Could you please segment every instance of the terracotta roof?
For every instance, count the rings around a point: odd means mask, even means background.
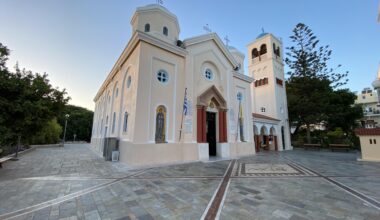
[[[378,135],[380,135],[380,128],[359,128],[355,130],[356,135],[361,136]]]
[[[278,119],[274,118],[260,114],[254,113],[252,113],[252,117],[255,118],[267,119],[268,120],[281,121]]]

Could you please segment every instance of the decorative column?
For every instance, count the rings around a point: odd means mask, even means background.
[[[202,115],[203,115],[202,120],[202,143],[206,143],[207,142],[207,138],[206,133],[207,133],[206,128],[206,106],[203,106]]]
[[[200,143],[205,143],[206,141],[206,114],[205,107],[201,105],[197,105],[197,142]]]
[[[223,117],[223,113],[220,109],[218,114],[219,118],[219,143],[222,143],[224,140],[224,133],[223,129],[224,125]]]
[[[226,109],[220,109],[219,112],[219,141],[220,143],[224,143],[227,142],[227,131],[226,114]]]
[[[259,147],[260,144],[259,135],[254,134],[256,135],[254,135],[254,140],[256,152],[259,152],[260,150],[260,145]]]

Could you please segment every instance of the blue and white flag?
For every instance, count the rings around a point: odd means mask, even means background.
[[[187,88],[185,88],[184,102],[183,107],[183,114],[186,115],[188,114],[188,107],[187,92]]]

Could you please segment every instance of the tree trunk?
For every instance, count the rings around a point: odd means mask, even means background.
[[[310,144],[311,143],[310,130],[310,125],[309,124],[305,125],[307,126],[306,129],[307,133],[306,131],[307,135],[307,143]]]

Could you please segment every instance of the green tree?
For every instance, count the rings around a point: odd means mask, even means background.
[[[32,137],[30,143],[33,144],[53,144],[58,143],[60,139],[60,135],[62,134],[62,129],[61,125],[59,125],[56,118],[55,118],[50,121],[48,121],[44,127],[37,133]]]
[[[65,105],[69,99],[66,95],[66,91],[55,88],[49,82],[47,74],[32,73],[31,71],[21,70],[16,66],[14,74],[5,67],[5,63],[9,54],[9,50],[0,43],[0,109],[2,109],[0,116],[0,131],[5,133],[0,138],[0,144],[5,145],[11,145],[15,143],[18,137],[22,137],[22,142],[28,144],[33,136],[42,130],[46,124],[61,113]]]
[[[355,103],[356,95],[352,92],[347,89],[341,89],[335,91],[329,96],[328,115],[327,126],[330,131],[337,128],[341,128],[344,132],[348,133],[352,131],[353,129],[357,127],[357,123],[358,119],[363,118],[362,106],[353,104]]]
[[[66,105],[62,113],[58,119],[58,121],[63,128],[64,128],[65,123],[65,119],[64,115],[69,114],[68,122],[66,132],[66,140],[70,141],[74,139],[74,133],[76,136],[75,140],[80,141],[85,141],[89,142],[91,140],[92,128],[93,116],[93,112],[87,109],[78,106],[70,105]]]
[[[288,79],[286,83],[287,96],[288,100],[288,107],[289,117],[292,125],[296,127],[295,134],[297,133],[301,125],[306,125],[306,134],[308,143],[310,143],[310,126],[317,123],[327,120],[327,112],[329,100],[329,96],[332,92],[329,81],[316,78],[300,77],[293,77]]]
[[[346,77],[349,72],[341,73],[337,73],[336,70],[340,65],[336,69],[329,68],[327,63],[330,59],[332,52],[328,46],[319,46],[319,41],[310,28],[304,24],[300,23],[293,29],[293,34],[290,38],[293,45],[286,48],[287,50],[285,62],[288,66],[290,70],[288,73],[289,77],[287,81],[287,88],[289,115],[291,124],[298,126],[306,125],[308,143],[310,143],[310,125],[318,123],[328,119],[328,115],[329,95],[334,91],[332,90],[347,83]]]

